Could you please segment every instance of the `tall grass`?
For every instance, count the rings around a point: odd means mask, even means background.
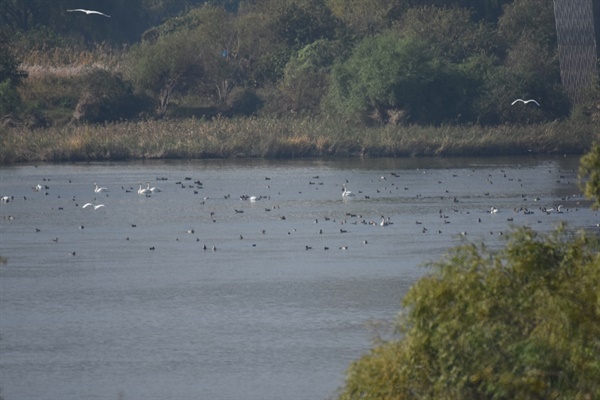
[[[118,72],[122,70],[128,51],[127,47],[119,48],[111,47],[105,44],[97,44],[93,47],[70,45],[46,47],[35,47],[23,46],[15,47],[15,54],[21,63],[20,68],[32,75],[50,73],[68,74],[71,75],[81,68],[100,68]]]
[[[324,119],[217,118],[210,120],[195,119],[128,122],[100,125],[72,125],[33,130],[22,128],[5,128],[0,135],[0,164],[24,162],[55,161],[83,161],[145,159],[177,159],[255,157],[261,158],[340,157],[466,156],[471,155],[510,155],[536,153],[571,153],[580,154],[588,151],[593,143],[600,142],[600,129],[590,123],[569,121],[525,126],[443,126],[439,127],[419,126],[366,128],[346,125],[337,121]]]

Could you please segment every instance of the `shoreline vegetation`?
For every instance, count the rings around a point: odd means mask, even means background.
[[[31,162],[118,161],[146,159],[268,158],[359,157],[476,156],[492,156],[538,154],[582,154],[589,151],[593,144],[600,142],[600,129],[596,124],[570,120],[536,124],[488,126],[464,125],[421,126],[421,125],[369,127],[353,125],[331,119],[298,118],[294,119],[248,117],[229,119],[225,118],[203,119],[154,120],[100,124],[79,124],[31,130],[24,128],[10,128],[0,134],[0,165]]]

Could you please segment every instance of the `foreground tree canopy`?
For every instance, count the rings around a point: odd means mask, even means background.
[[[582,180],[584,193],[588,198],[594,201],[592,206],[595,210],[600,208],[600,144],[596,144],[589,153],[582,157],[579,170],[579,175]]]
[[[600,260],[598,238],[583,232],[572,234],[562,227],[549,234],[540,234],[524,227],[508,235],[506,246],[498,251],[468,243],[453,249],[441,260],[428,266],[434,271],[413,285],[404,300],[404,313],[399,317],[398,328],[402,335],[400,339],[382,343],[350,366],[340,399],[539,399],[592,399],[600,396]]]

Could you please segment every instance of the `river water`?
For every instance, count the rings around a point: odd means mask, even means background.
[[[110,399],[332,399],[343,382],[346,367],[371,347],[374,332],[371,326],[391,326],[407,289],[428,270],[420,266],[439,257],[449,248],[467,240],[500,247],[504,233],[514,225],[549,231],[562,220],[577,228],[595,229],[600,219],[581,196],[577,183],[577,157],[304,160],[296,161],[233,160],[21,165],[0,167],[0,195],[11,199],[0,205],[0,255],[8,261],[0,267],[0,394],[5,400]],[[137,193],[140,181],[162,189],[149,196]],[[343,185],[356,196],[342,198]],[[94,193],[94,182],[109,191]],[[389,335],[389,329],[382,328],[375,333]],[[103,208],[81,207],[88,202]],[[542,211],[561,207],[561,213]]]

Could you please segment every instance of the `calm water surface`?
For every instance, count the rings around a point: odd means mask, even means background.
[[[31,165],[0,167],[0,196],[15,196],[9,203],[0,204],[0,254],[9,261],[0,267],[0,394],[5,400],[50,399],[325,399],[334,397],[349,363],[369,349],[373,333],[368,327],[379,321],[393,322],[405,292],[426,270],[418,266],[435,260],[449,248],[467,240],[497,246],[511,225],[526,225],[545,232],[565,220],[572,226],[595,229],[599,219],[579,194],[576,177],[578,158],[524,158],[404,159],[321,161],[266,161],[262,160]],[[148,197],[137,193],[139,182],[149,182],[163,190]],[[357,195],[345,201],[342,197],[342,184]],[[562,213],[546,213],[540,209],[561,206]],[[105,205],[97,210],[81,207],[87,202]],[[110,190],[105,193],[94,193],[94,182]],[[259,201],[241,200],[239,196],[257,196]],[[392,224],[379,227],[382,216]],[[492,206],[500,210],[491,215]]]

